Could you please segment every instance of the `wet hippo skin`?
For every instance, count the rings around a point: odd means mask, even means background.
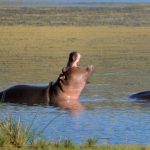
[[[79,97],[81,92],[84,88],[90,76],[91,76],[95,69],[92,65],[84,68],[80,67],[79,68],[76,64],[79,62],[80,58],[74,63],[77,63],[70,66],[68,64],[66,67],[59,76],[57,80],[55,82],[51,82],[46,86],[41,86],[21,85],[17,85],[9,88],[1,92],[0,93],[0,98],[2,102],[7,102],[25,104],[31,105],[36,104],[43,104],[55,106],[65,109],[72,110],[79,110],[84,109],[84,106],[82,106],[79,100]]]
[[[140,100],[150,100],[150,91],[144,91],[142,92],[141,92],[131,95],[129,98]]]

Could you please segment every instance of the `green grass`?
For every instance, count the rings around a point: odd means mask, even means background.
[[[16,121],[13,119],[11,115],[9,115],[5,120],[1,121],[0,126],[0,146],[2,147],[8,145],[12,145],[16,147],[21,147],[29,143],[33,143],[34,139],[33,133],[30,132],[31,126],[30,124],[29,127],[26,126],[21,123],[20,118]]]
[[[85,144],[85,147],[92,147],[90,148],[95,147],[96,147],[96,146],[98,139],[94,138],[88,138]]]
[[[80,7],[72,8],[51,8],[46,7],[44,8],[39,6],[34,8],[28,7],[17,8],[18,4],[16,3],[9,3],[4,5],[4,2],[0,2],[0,7],[1,5],[0,12],[0,21],[0,25],[27,25],[48,26],[60,26],[64,25],[75,26],[89,26],[110,25],[114,25],[135,26],[149,26],[150,24],[150,11],[149,13],[150,8],[150,4],[129,4],[111,3],[107,4],[107,5],[111,6],[119,6],[121,7],[111,8],[78,8]],[[102,6],[106,5],[106,4],[106,3],[97,3],[97,5]],[[30,3],[26,3],[29,4],[30,7]],[[11,5],[13,5],[12,9]],[[41,5],[42,7],[42,2]],[[4,8],[1,7],[3,6]]]
[[[80,150],[78,149],[85,150],[150,150],[150,147],[148,146],[137,145],[133,146],[127,145],[113,145],[115,146],[107,145],[97,145],[97,139],[95,138],[90,138],[84,143],[86,144],[79,145],[75,144],[69,139],[65,140],[61,142],[58,141],[54,142],[49,141],[44,139],[39,139],[38,137],[34,136],[33,137],[33,132],[29,129],[31,129],[31,125],[28,126],[28,127],[22,124],[19,118],[18,121],[15,121],[11,115],[5,119],[0,121],[0,150],[17,150],[15,149],[24,150],[60,150],[58,149],[65,150]],[[33,122],[30,123],[33,124]]]

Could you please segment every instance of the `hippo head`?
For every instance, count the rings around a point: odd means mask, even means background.
[[[85,86],[89,79],[91,75],[94,71],[94,67],[92,65],[85,68],[77,67],[70,67],[64,72],[63,73],[64,78],[58,79],[58,82],[61,88],[62,92],[63,92],[67,95],[69,95],[73,98],[71,99],[78,99],[78,96],[79,98],[81,92]]]
[[[92,66],[90,66],[85,68],[77,67],[69,67],[63,75],[66,77],[57,80],[54,84],[52,88],[53,88],[53,94],[50,94],[54,96],[52,98],[50,101],[53,103],[51,104],[60,108],[66,109],[72,112],[81,110],[86,108],[79,102],[79,97],[87,82],[89,78],[94,71],[94,67]]]
[[[79,109],[83,108],[80,103],[79,101],[79,97],[87,82],[94,71],[94,66],[90,66],[83,68],[76,65],[72,65],[74,66],[67,66],[64,68],[63,69],[61,74],[58,78],[56,82],[54,83],[52,87],[53,91],[53,94],[50,95],[54,95],[52,99],[51,97],[51,102],[56,104],[54,105],[57,106],[64,108]],[[78,63],[80,59],[80,57],[79,57],[78,61],[75,62]],[[81,55],[77,55],[79,56]]]

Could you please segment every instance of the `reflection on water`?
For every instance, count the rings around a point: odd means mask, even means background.
[[[150,56],[149,46],[150,32],[149,28],[127,27],[74,27],[0,27],[1,36],[0,41],[1,45],[0,50],[1,53],[0,58],[0,78],[1,90],[11,85],[26,83],[48,84],[48,82],[56,79],[62,68],[66,63],[69,51],[76,49],[82,54],[82,57],[80,65],[85,66],[92,64],[96,67],[96,72],[82,93],[80,98],[82,103],[90,109],[84,111],[77,115],[72,115],[66,111],[57,109],[49,106],[45,107],[41,106],[33,106],[31,107],[18,105],[2,104],[0,106],[1,117],[6,116],[6,112],[13,113],[14,117],[21,116],[22,121],[29,124],[37,113],[33,128],[37,129],[40,131],[52,120],[49,126],[44,131],[44,136],[53,140],[58,139],[70,138],[77,143],[81,143],[90,137],[94,137],[98,138],[98,143],[103,144],[150,144],[150,123],[149,119],[150,113],[150,104],[138,103],[127,98],[130,94],[139,91],[150,90],[150,81],[149,74],[150,62],[149,64]]]

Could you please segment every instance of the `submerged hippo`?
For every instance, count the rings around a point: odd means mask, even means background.
[[[45,86],[41,86],[21,85],[17,85],[9,88],[1,92],[0,93],[0,100],[3,102],[19,103],[31,105],[36,104],[45,104],[54,106],[70,110],[79,110],[84,109],[84,108],[79,101],[79,97],[81,92],[85,86],[87,82],[87,81],[93,72],[95,67],[91,66],[84,68],[78,67],[77,64],[79,62],[80,58],[80,53],[74,52],[70,54],[69,59],[67,66],[63,69],[56,82],[51,82],[49,85]]]
[[[131,95],[129,98],[140,100],[149,100],[150,102],[150,91],[145,91],[141,92]]]

